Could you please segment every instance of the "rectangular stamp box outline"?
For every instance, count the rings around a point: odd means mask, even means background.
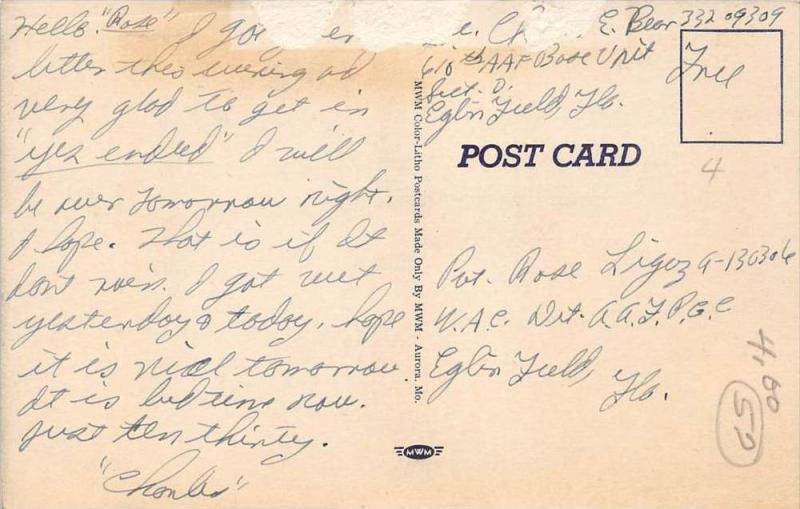
[[[680,144],[783,144],[784,136],[784,76],[783,29],[680,29],[679,34],[679,73],[680,117],[679,121],[680,139]],[[780,141],[746,141],[702,140],[684,140],[683,119],[683,48],[684,32],[715,33],[778,33],[780,39],[779,43],[780,59]]]

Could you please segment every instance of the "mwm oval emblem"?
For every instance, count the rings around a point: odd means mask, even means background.
[[[395,447],[395,451],[397,455],[416,460],[424,460],[441,454],[443,450],[443,446],[432,446],[421,444],[415,444],[417,445],[404,446],[406,447],[400,446]]]

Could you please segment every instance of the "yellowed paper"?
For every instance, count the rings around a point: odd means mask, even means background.
[[[182,2],[2,2],[1,88],[2,430],[0,505],[5,508],[578,508],[796,508],[800,503],[800,273],[798,269],[798,4],[794,2]]]

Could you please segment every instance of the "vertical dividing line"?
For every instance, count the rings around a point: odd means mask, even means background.
[[[683,41],[683,35],[684,31],[680,29],[679,36],[679,108],[679,121],[680,139],[680,143],[684,143],[683,126],[683,74],[682,63]]]
[[[780,143],[782,144],[784,141],[784,73],[783,36],[783,30],[779,30],[780,40],[780,123]]]

